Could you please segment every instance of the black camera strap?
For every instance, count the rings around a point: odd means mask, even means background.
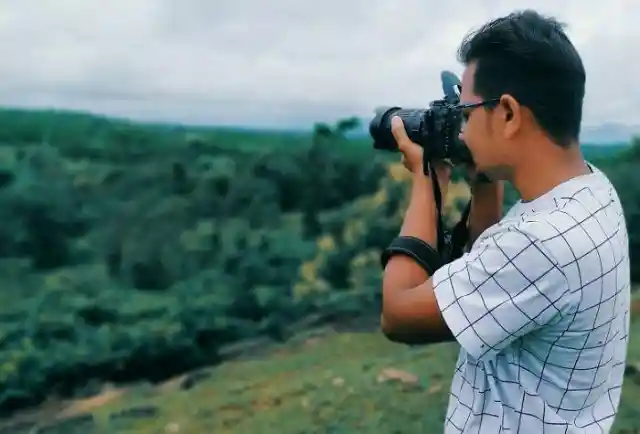
[[[446,255],[446,261],[449,262],[461,257],[464,253],[465,246],[467,245],[470,237],[469,230],[469,217],[471,210],[472,201],[471,198],[468,202],[466,207],[462,213],[461,219],[453,228],[449,242],[448,251]],[[468,182],[473,183],[472,182],[485,184],[493,182],[488,176],[479,171],[473,180],[469,180]]]
[[[419,265],[431,276],[437,269],[441,267],[443,263],[441,255],[430,245],[424,241],[418,238],[409,236],[399,236],[394,239],[387,249],[384,250],[381,256],[381,260],[382,268],[384,269],[391,257],[400,254],[408,256],[414,260]]]
[[[438,251],[441,252],[445,251],[445,239],[444,226],[442,216],[442,195],[437,176],[432,164],[428,161],[424,161],[425,173],[431,178],[437,213],[436,230],[437,228],[437,241]]]
[[[395,238],[389,246],[382,252],[381,259],[382,268],[384,269],[390,258],[397,254],[407,255],[413,259],[431,276],[439,268],[443,265],[445,256],[448,256],[449,247],[449,243],[445,243],[445,236],[444,227],[442,219],[442,195],[437,176],[432,164],[424,156],[423,160],[424,173],[431,178],[437,213],[437,244],[439,248],[435,249],[426,242],[415,237],[407,236],[400,236]]]

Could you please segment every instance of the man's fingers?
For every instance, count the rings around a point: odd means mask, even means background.
[[[407,145],[410,144],[410,140],[407,135],[406,131],[405,131],[403,123],[400,117],[394,116],[391,121],[392,133],[397,144],[400,150],[406,149]]]
[[[398,148],[403,155],[403,165],[412,172],[418,169],[422,164],[422,149],[417,144],[413,143],[406,133],[402,120],[398,117],[394,116],[391,121],[391,125],[392,133],[397,144]]]
[[[405,155],[403,153],[401,160],[402,165],[407,169],[411,171],[411,167]]]

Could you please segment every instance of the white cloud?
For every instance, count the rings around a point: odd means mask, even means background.
[[[367,115],[380,104],[423,105],[440,95],[439,71],[446,68],[461,72],[454,53],[463,35],[487,20],[519,8],[530,7],[531,2],[516,0],[447,0],[327,0],[323,2],[239,0],[110,0],[0,1],[0,104],[49,105],[95,110],[112,114],[213,123],[294,124],[351,115]],[[535,7],[568,23],[570,36],[583,56],[588,76],[585,115],[586,123],[617,122],[637,123],[633,111],[640,98],[640,91],[629,85],[615,84],[615,76],[627,79],[640,73],[640,65],[632,60],[632,54],[640,49],[640,4],[630,0],[569,0],[564,2],[539,0]]]

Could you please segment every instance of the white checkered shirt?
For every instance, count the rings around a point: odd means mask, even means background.
[[[628,236],[622,209],[617,193],[605,175],[593,167],[593,173],[567,181],[533,202],[518,202],[501,221],[484,232],[474,244],[469,253],[436,271],[433,276],[436,297],[444,318],[461,347],[451,388],[444,433],[608,433],[619,405],[625,363],[629,325],[630,281]]]

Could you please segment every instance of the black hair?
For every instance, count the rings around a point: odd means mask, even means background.
[[[458,58],[464,65],[476,62],[474,93],[486,99],[499,97],[504,94],[509,94],[530,110],[539,125],[555,143],[565,148],[572,142],[579,140],[579,136],[585,88],[585,70],[580,56],[564,31],[565,25],[550,17],[545,17],[532,10],[515,12],[491,21],[466,37],[458,50]]]

